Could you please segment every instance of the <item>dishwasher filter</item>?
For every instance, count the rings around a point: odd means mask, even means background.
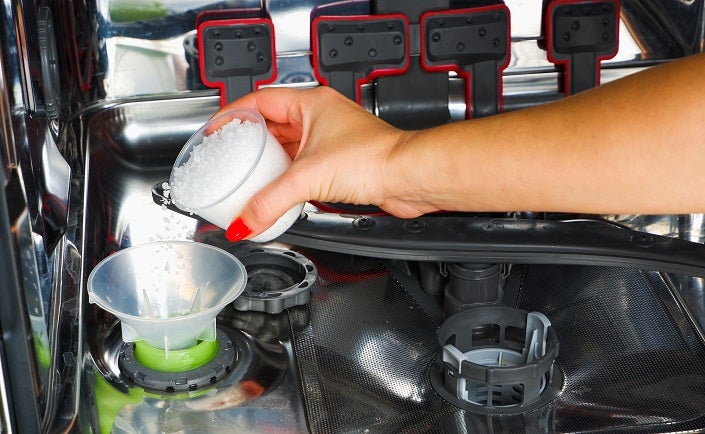
[[[415,300],[414,280],[389,271],[384,262],[361,258],[343,260],[334,254],[311,251],[306,253],[324,273],[312,295],[308,311],[310,324],[293,334],[293,344],[302,383],[309,426],[312,433],[347,432],[391,432],[398,433],[437,432],[449,433],[472,432],[581,432],[635,430],[642,432],[676,432],[697,429],[705,424],[705,343],[660,273],[614,267],[547,265],[513,267],[511,298],[512,311],[541,312],[549,321],[561,348],[550,381],[547,376],[544,389],[554,396],[513,414],[484,414],[441,396],[432,385],[431,373],[439,353],[439,326]],[[560,389],[554,389],[553,381],[563,380]],[[546,342],[547,353],[551,353],[551,337]]]
[[[458,407],[481,413],[494,414],[522,413],[542,406],[557,396],[562,380],[554,363],[559,353],[558,341],[549,319],[539,312],[528,312],[503,306],[478,306],[452,316],[444,321],[438,332],[438,341],[443,351],[430,371],[433,387],[442,397]]]

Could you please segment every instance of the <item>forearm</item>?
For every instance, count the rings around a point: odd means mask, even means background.
[[[403,167],[403,173],[393,175],[420,199],[427,199],[440,209],[487,211],[527,210],[606,213],[678,213],[705,212],[705,78],[705,57],[698,55],[649,70],[551,104],[487,118],[456,123],[412,134],[399,146],[393,157]]]

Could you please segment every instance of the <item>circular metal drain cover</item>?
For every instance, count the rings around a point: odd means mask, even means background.
[[[309,259],[298,253],[290,250],[267,248],[257,248],[247,253],[247,255],[239,258],[247,270],[247,284],[244,291],[233,303],[234,307],[241,311],[253,311],[277,314],[288,308],[308,303],[310,299],[310,290],[317,277],[317,269]]]

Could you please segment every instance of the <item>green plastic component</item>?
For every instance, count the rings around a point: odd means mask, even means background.
[[[168,10],[164,3],[160,1],[132,0],[114,0],[110,2],[109,10],[111,21],[116,23],[121,22],[131,22],[135,21],[157,19],[166,17],[168,14]]]
[[[164,396],[148,392],[141,388],[137,387],[132,387],[123,392],[116,388],[107,380],[99,374],[96,374],[94,387],[95,403],[98,414],[100,434],[111,434],[115,424],[115,420],[121,410],[128,405],[136,405],[141,403],[145,398],[149,398],[159,400],[166,399]],[[201,391],[169,395],[167,399],[174,400],[189,399],[209,393],[208,389]]]
[[[134,357],[144,366],[151,369],[162,372],[181,372],[195,369],[206,364],[214,358],[217,354],[219,349],[219,345],[217,341],[202,341],[191,348],[180,350],[172,350],[168,351],[168,356],[164,350],[152,347],[141,341],[136,341],[134,349]]]
[[[42,339],[42,335],[34,334],[33,341],[37,362],[39,366],[44,369],[48,369],[50,365],[51,361],[51,355],[50,350],[47,339]]]
[[[115,388],[105,379],[97,373],[94,378],[96,382],[94,387],[95,403],[97,407],[100,429],[100,434],[111,434],[116,417],[121,409],[130,404],[138,404],[143,400],[145,393],[143,389],[137,388],[129,388],[126,394]]]

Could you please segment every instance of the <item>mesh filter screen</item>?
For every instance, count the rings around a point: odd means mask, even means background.
[[[701,428],[705,411],[705,347],[658,274],[629,269],[588,267],[530,267],[525,275],[518,305],[523,309],[540,310],[549,317],[556,329],[561,346],[560,364],[566,379],[563,393],[555,403],[556,427],[557,431],[575,431],[624,427],[676,424],[699,418]]]
[[[436,354],[436,326],[401,283],[378,260],[311,251],[305,253],[319,268],[319,280],[312,291],[309,325],[293,334],[294,350],[300,372],[310,430],[314,433],[433,433],[493,432],[498,433],[553,432],[632,429],[639,428],[639,432],[675,431],[705,427],[705,348],[658,275],[628,269],[568,266],[533,266],[525,268],[516,307],[546,313],[557,331],[561,347],[559,365],[565,376],[565,387],[560,396],[544,407],[526,414],[510,416],[483,416],[460,410],[439,398],[430,385],[428,370]]]
[[[327,255],[313,260],[319,271],[319,283],[313,290],[310,308],[311,321],[309,326],[295,336],[294,347],[301,374],[311,431],[323,433],[344,432],[368,429],[372,432],[398,432],[397,428],[423,418],[430,410],[429,403],[433,393],[425,371],[435,355],[435,326],[414,301],[377,261],[359,258],[341,262]]]

